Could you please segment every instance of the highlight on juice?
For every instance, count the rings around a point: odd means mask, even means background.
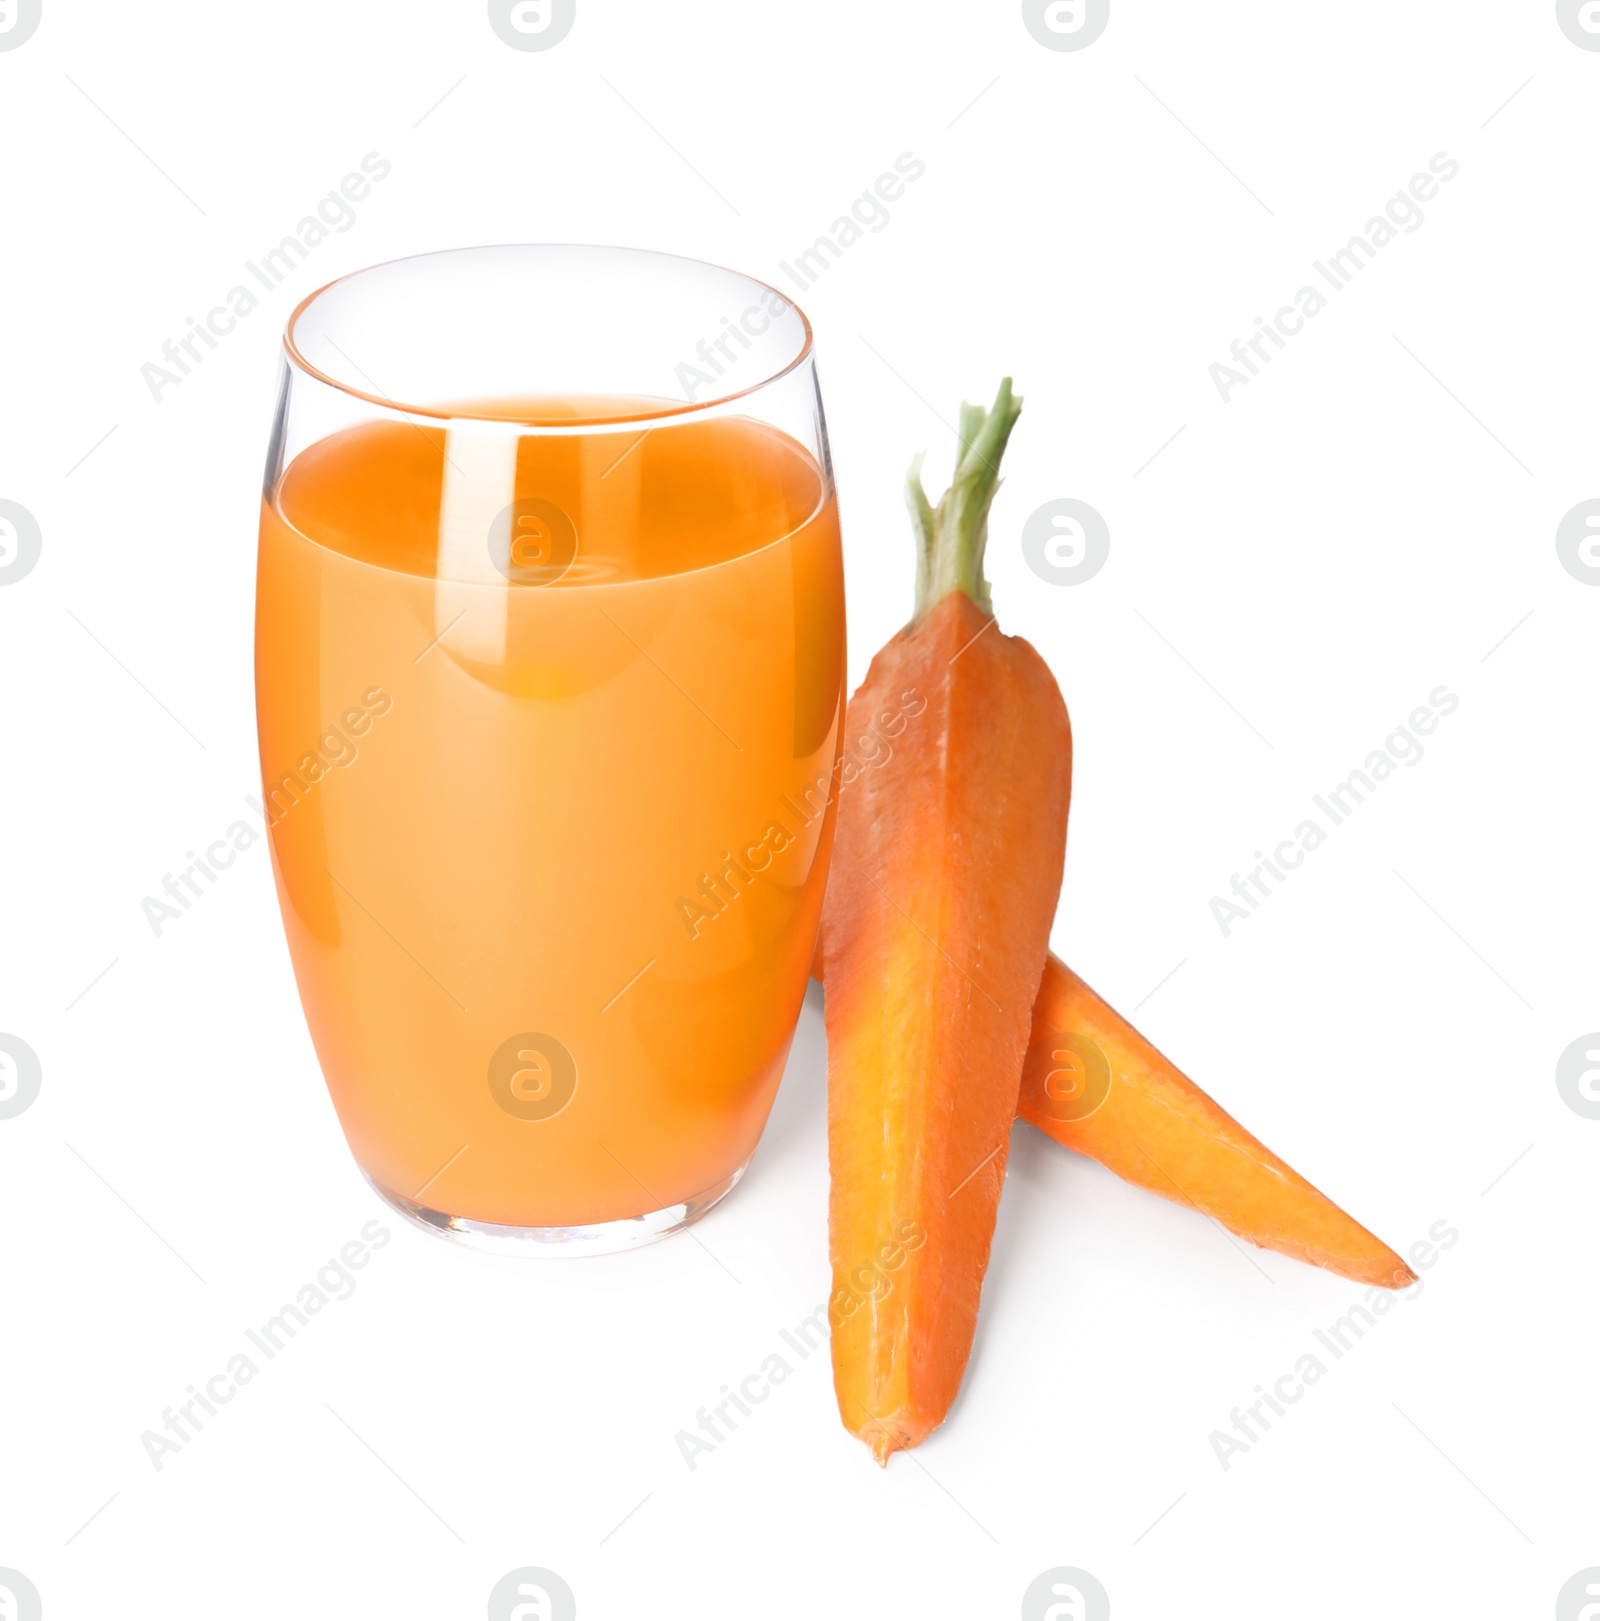
[[[830,849],[844,701],[844,606],[838,518],[807,320],[775,289],[696,262],[617,248],[500,247],[431,254],[357,273],[314,294],[293,314],[262,502],[256,623],[257,723],[275,878],[301,1002],[334,1106],[357,1163],[379,1193],[415,1221],[482,1245],[569,1255],[628,1247],[690,1223],[734,1187],[756,1149],[785,1061],[813,956]]]

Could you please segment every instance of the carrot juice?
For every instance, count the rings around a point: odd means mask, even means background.
[[[466,405],[432,422],[385,418],[348,425],[300,447],[276,476],[262,509],[256,633],[260,749],[274,868],[295,973],[317,1054],[354,1158],[380,1192],[415,1217],[441,1227],[576,1229],[714,1201],[748,1163],[772,1103],[808,976],[829,854],[842,710],[844,611],[838,523],[830,478],[813,454],[778,428],[739,414],[644,419],[662,402],[572,397]]]

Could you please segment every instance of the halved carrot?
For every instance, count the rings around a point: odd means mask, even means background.
[[[991,614],[981,561],[999,460],[1020,408],[1006,379],[991,411],[963,407],[956,479],[936,510],[929,506],[914,463],[907,491],[921,542],[916,617],[879,652],[848,710],[847,737],[886,716],[891,750],[842,794],[819,952],[827,989],[832,1357],[840,1417],[883,1464],[894,1450],[916,1445],[941,1422],[953,1401],[970,1353],[1030,1028],[1063,868],[1072,744],[1066,710],[1051,672],[1030,644],[1000,634]]]
[[[1398,1289],[1416,1281],[1416,1274],[1396,1254],[1251,1135],[1054,955],[1050,956],[1034,1011],[1033,1029],[1017,1113],[1061,1144],[1097,1160],[1126,1180],[1202,1212],[1247,1241],[1363,1283]]]
[[[1287,1165],[1227,1113],[1058,958],[1050,955],[1034,1011],[1034,1022],[1017,1115],[1069,1149],[1101,1163],[1125,1180],[1207,1215],[1245,1240],[1365,1284],[1401,1289],[1416,1281],[1416,1275],[1400,1256]],[[820,954],[812,973],[822,979]]]

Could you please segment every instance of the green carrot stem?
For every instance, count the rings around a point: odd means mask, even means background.
[[[992,613],[989,585],[983,571],[989,510],[1000,483],[999,464],[1023,403],[1012,395],[1012,378],[1003,379],[991,409],[964,403],[959,418],[956,470],[951,484],[936,506],[931,506],[922,483],[923,456],[916,456],[907,475],[906,498],[918,544],[915,622],[952,591],[963,590],[983,611]]]

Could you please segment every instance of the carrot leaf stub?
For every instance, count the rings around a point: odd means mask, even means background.
[[[990,410],[964,402],[960,412],[956,465],[952,483],[935,507],[929,503],[922,481],[923,455],[916,456],[907,475],[906,497],[918,546],[914,623],[954,590],[963,592],[986,613],[992,613],[989,585],[983,571],[989,510],[1000,483],[999,464],[1023,405],[1013,394],[1011,377],[1003,379]]]

